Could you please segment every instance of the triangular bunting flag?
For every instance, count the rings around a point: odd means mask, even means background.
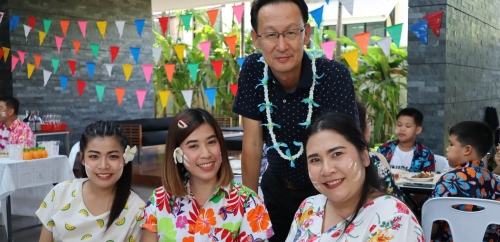
[[[60,60],[57,58],[51,58],[53,70],[53,73],[56,74],[59,64]]]
[[[153,69],[153,65],[151,64],[143,64],[142,66],[145,78],[147,83],[149,84],[151,76]]]
[[[35,65],[36,69],[39,70],[40,65],[42,57],[41,55],[36,54],[34,55]]]
[[[90,44],[90,45],[94,58],[97,59],[98,57],[99,50],[100,46],[97,44]]]
[[[118,105],[119,107],[122,103],[123,99],[126,89],[124,88],[115,87],[115,91],[117,98]]]
[[[47,85],[49,78],[50,80],[50,76],[52,75],[52,72],[48,71],[44,69],[43,69],[44,85],[42,86],[46,86],[46,83]]]
[[[5,53],[4,48],[5,48],[7,47],[2,47],[0,50],[0,60],[3,55],[4,57],[4,51]],[[4,62],[6,62],[5,60]]]
[[[41,46],[46,36],[46,33],[45,33],[41,31],[39,31],[39,46]]]
[[[134,65],[128,64],[122,64],[122,66],[124,73],[126,81],[127,83],[129,80],[132,72],[133,66]]]
[[[205,89],[204,90],[204,91],[206,95],[208,100],[209,100],[211,107],[214,107],[215,103],[216,93],[216,88],[207,88]]]
[[[115,21],[116,26],[119,34],[120,39],[121,38],[123,33],[125,21]]]
[[[346,60],[349,65],[353,70],[356,74],[358,71],[358,50],[353,50],[342,54],[342,57]]]
[[[102,102],[103,97],[105,89],[105,86],[97,84],[95,84],[96,91],[99,103],[100,102]]]
[[[140,52],[140,47],[130,47],[130,50],[132,55],[134,59],[136,64],[138,64]]]
[[[392,39],[390,36],[387,36],[377,42],[378,45],[382,50],[386,56],[389,56],[390,54],[390,46]]]
[[[197,75],[199,64],[200,63],[188,63],[187,66],[188,68],[193,82],[196,82]]]
[[[247,58],[245,57],[240,57],[242,58],[238,58],[236,59],[240,68],[242,68],[242,66],[244,62],[244,60]]]
[[[144,102],[144,101],[147,91],[148,90],[136,90],[137,100],[138,98],[138,104],[140,108],[141,110]]]
[[[76,61],[74,60],[67,60],[67,62],[69,66],[72,76],[76,75],[75,74],[76,66]]]
[[[107,25],[107,21],[97,21],[96,23],[100,33],[103,39],[105,39],[106,29]]]
[[[156,64],[157,66],[160,59],[162,51],[162,47],[154,47],[153,49],[152,47],[153,57]]]
[[[402,33],[403,23],[401,23],[399,24],[387,27],[386,28],[387,31],[395,44],[399,49],[400,45],[401,35]]]
[[[340,1],[345,8],[350,14],[352,17],[353,13],[354,5],[354,0],[340,0]]]
[[[2,47],[3,52],[3,56],[4,62],[6,62],[8,58],[10,52],[10,48],[6,47]]]
[[[329,0],[325,0],[326,4],[329,5]]]
[[[51,19],[45,19],[43,20],[44,28],[45,33],[48,33],[49,30],[51,25],[52,21]]]
[[[60,54],[61,47],[63,42],[64,38],[59,36],[55,36],[56,45],[58,50],[58,54]]]
[[[12,55],[11,58],[11,72],[13,72],[19,60],[20,59],[16,56]]]
[[[33,64],[29,63],[27,63],[27,75],[28,79],[30,79],[32,75],[35,68],[35,66]]]
[[[230,51],[233,55],[236,55],[235,51],[237,38],[239,36],[235,35],[232,35],[234,36],[229,36],[224,38],[225,41],[227,46],[229,47]]]
[[[68,20],[60,20],[60,24],[64,37],[66,37],[69,24],[70,24],[70,21]]]
[[[410,25],[410,29],[426,46],[428,43],[428,21],[429,20],[425,19],[421,21],[411,26]]]
[[[241,23],[242,18],[244,9],[244,4],[240,4],[242,5],[237,5],[232,7],[233,9],[234,16],[235,16],[238,23],[238,24],[242,24]]]
[[[79,21],[76,23],[78,23],[80,30],[84,39],[86,38],[86,31],[87,21]]]
[[[74,48],[74,56],[77,56],[78,53],[81,45],[81,42],[77,40],[72,40],[72,41]]]
[[[212,61],[212,65],[217,79],[220,79],[221,74],[222,70],[222,66],[224,61],[222,60],[218,60],[216,61]]]
[[[322,6],[314,10],[310,11],[311,16],[312,16],[315,21],[318,28],[320,28],[323,18],[323,4]]]
[[[142,38],[142,34],[144,25],[145,23],[145,19],[139,19],[135,20],[135,23],[137,31],[140,37]]]
[[[184,26],[185,31],[188,31],[190,29],[191,19],[193,15],[194,14],[183,14],[182,16],[181,14],[181,19]]]
[[[111,63],[114,63],[115,60],[120,48],[119,46],[110,46],[111,59]]]
[[[189,107],[187,108],[191,108],[192,98],[193,94],[193,90],[182,90],[181,92],[185,100],[186,104]]]
[[[229,86],[232,93],[235,98],[237,93],[238,88],[238,84],[232,84]]]
[[[442,17],[444,10],[440,10],[442,11],[435,12],[424,16],[423,18],[427,19],[428,21],[428,25],[434,33],[435,35],[439,37],[440,35],[441,21],[442,23]]]
[[[199,47],[202,51],[204,53],[205,59],[207,62],[209,59],[210,51],[211,41],[209,40],[207,41],[201,42],[199,43]]]
[[[364,32],[366,33],[357,34],[353,36],[353,37],[364,55],[366,56],[367,54],[367,50],[370,38],[370,32]]]
[[[88,71],[89,79],[92,79],[95,69],[96,63],[92,62],[86,62],[87,69]]]
[[[158,18],[158,20],[162,31],[162,35],[165,36],[166,31],[168,28],[168,23],[169,17],[162,17]]]
[[[28,19],[29,27],[32,29],[30,30],[34,30],[31,32],[34,32],[35,25],[36,21],[36,17],[28,17]]]
[[[24,63],[25,57],[26,52],[18,50],[17,52],[19,56],[20,62],[21,60],[21,65],[25,64]]]
[[[86,84],[86,82],[85,81],[77,80],[76,80],[78,91],[78,95],[79,93],[78,97],[81,97],[85,88]]]
[[[59,76],[60,78],[60,82],[62,91],[64,92],[66,90],[67,86],[68,78],[64,76]]]
[[[163,91],[158,91],[158,95],[160,96],[160,100],[162,105],[162,108],[166,108],[166,105],[168,101],[168,99],[170,92],[169,90],[165,90]]]
[[[176,64],[164,64],[164,66],[167,78],[170,83],[172,80],[175,69]]]
[[[333,60],[335,47],[336,45],[336,41],[333,40],[333,41],[322,42],[321,45],[323,51],[327,59]]]
[[[9,33],[16,29],[18,25],[20,18],[20,16],[18,15],[12,15],[10,20]]]
[[[184,55],[185,45],[183,44],[176,44],[178,45],[174,45],[173,47],[178,57],[181,62],[183,61]]]
[[[218,13],[219,13],[219,9],[214,9],[206,11],[207,15],[208,15],[211,27],[213,28],[214,25],[216,21]]]
[[[23,24],[24,30],[24,32],[26,40],[27,42],[27,38],[29,34],[32,29],[30,26],[24,25]]]
[[[105,66],[109,76],[111,77],[112,73],[112,69],[114,65],[115,64],[104,64],[104,66]]]

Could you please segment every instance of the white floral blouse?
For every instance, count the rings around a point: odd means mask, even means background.
[[[286,242],[308,242],[367,241],[371,242],[386,241],[424,242],[425,241],[422,229],[415,217],[408,207],[397,199],[388,195],[379,197],[367,203],[360,211],[354,222],[347,225],[347,221],[342,222],[322,233],[323,217],[325,206],[327,199],[324,195],[320,194],[315,196],[310,197],[303,201],[295,215],[293,223]],[[343,232],[346,225],[347,229]]]

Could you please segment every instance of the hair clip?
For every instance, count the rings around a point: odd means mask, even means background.
[[[184,129],[188,127],[186,123],[185,123],[181,120],[179,120],[177,124],[178,127],[182,129]]]

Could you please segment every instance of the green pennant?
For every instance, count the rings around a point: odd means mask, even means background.
[[[56,70],[57,71],[60,60],[57,58],[52,58],[53,74],[56,74]]]
[[[96,59],[98,58],[98,54],[100,46],[97,44],[90,44],[90,46],[92,50],[94,58]]]
[[[195,82],[196,82],[197,73],[199,65],[199,63],[188,63],[187,65],[191,76],[194,83]]]
[[[43,19],[44,29],[45,34],[48,34],[50,26],[52,22],[52,20],[50,19]]]
[[[402,31],[403,23],[399,24],[387,27],[386,28],[387,31],[393,40],[393,41],[398,48],[400,47],[400,43]]]
[[[102,102],[102,99],[104,94],[105,86],[97,84],[95,84],[95,86],[99,102]]]
[[[181,18],[183,25],[184,23],[185,31],[188,31],[190,29],[190,25],[191,19],[193,15],[194,14],[183,14],[185,15],[181,15]]]

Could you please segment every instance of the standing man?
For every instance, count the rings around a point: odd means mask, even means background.
[[[7,151],[8,144],[21,144],[25,147],[30,148],[34,146],[34,135],[32,131],[28,125],[18,118],[19,102],[16,98],[8,96],[10,97],[0,97],[0,151]]]
[[[243,184],[258,192],[259,171],[261,162],[263,142],[268,146],[268,168],[262,178],[261,185],[265,204],[269,212],[275,234],[270,241],[285,241],[296,211],[303,200],[310,196],[318,194],[308,177],[307,166],[301,139],[302,132],[314,118],[324,112],[332,111],[343,112],[358,120],[354,89],[348,69],[340,63],[305,53],[304,48],[309,42],[311,30],[308,20],[308,8],[304,0],[254,0],[251,11],[252,37],[255,46],[263,54],[253,54],[246,58],[239,76],[239,86],[232,111],[243,116],[243,125],[244,131],[242,157],[242,174]]]

